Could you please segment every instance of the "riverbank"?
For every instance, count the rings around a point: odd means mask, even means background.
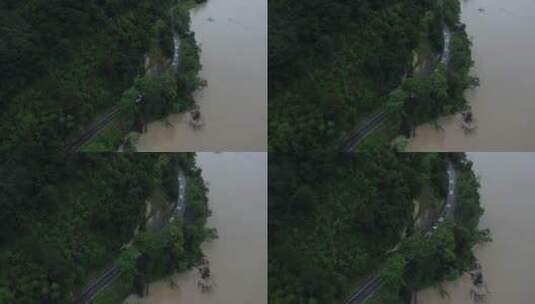
[[[387,147],[391,146],[400,151],[405,150],[415,132],[416,126],[425,122],[432,121],[432,125],[436,128],[440,128],[439,122],[444,115],[449,115],[468,109],[464,94],[467,89],[478,85],[478,79],[469,75],[469,71],[473,63],[471,58],[470,43],[464,29],[464,25],[458,24],[443,26],[443,40],[444,48],[438,59],[432,55],[428,56],[427,64],[419,68],[420,74],[407,79],[395,90],[391,93],[385,111],[384,125],[360,143],[359,150],[372,149],[379,146]],[[454,30],[449,30],[452,25]],[[353,149],[357,148],[355,143]]]
[[[482,246],[476,246],[475,255],[482,267],[483,278],[489,292],[485,300],[487,304],[514,303],[531,303],[535,294],[532,287],[531,280],[533,269],[532,258],[535,254],[535,237],[532,232],[535,228],[531,215],[535,212],[533,201],[535,194],[531,181],[535,178],[531,169],[535,164],[535,153],[469,153],[468,157],[474,162],[474,170],[481,179],[481,205],[486,209],[479,225],[480,229],[491,229],[493,241]],[[419,303],[438,304],[474,304],[469,292],[473,285],[469,276],[465,276],[459,280],[445,283],[443,287],[448,295],[442,297],[437,289],[426,289],[418,294]]]
[[[428,35],[421,35],[418,45],[415,49],[411,72],[403,77],[402,83],[390,92],[384,105],[377,110],[378,114],[367,119],[358,127],[333,145],[335,149],[348,152],[356,150],[363,151],[380,147],[386,148],[390,146],[399,151],[405,150],[409,140],[413,136],[417,125],[431,121],[438,127],[436,123],[440,117],[463,111],[469,110],[464,96],[465,90],[478,85],[478,79],[468,74],[473,64],[471,57],[471,44],[466,34],[464,25],[460,21],[460,3],[456,0],[446,1],[446,3],[439,12],[429,12],[441,26],[440,35],[436,34],[437,26],[436,22],[428,22],[427,27]],[[466,132],[472,131],[476,125],[471,121],[461,120]],[[436,43],[439,35],[441,43]]]
[[[140,135],[135,145],[136,149],[143,152],[158,151],[168,152],[177,151],[266,151],[267,131],[267,65],[266,61],[267,39],[267,2],[263,0],[210,0],[206,4],[191,10],[191,28],[195,33],[195,37],[202,49],[200,60],[202,67],[199,76],[207,81],[207,86],[195,93],[194,97],[204,123],[200,128],[191,127],[189,115],[181,114],[173,114],[162,120],[150,123],[144,133]]]
[[[149,216],[143,225],[143,231],[136,234],[131,242],[123,248],[120,255],[114,263],[121,272],[120,277],[109,287],[98,293],[93,303],[117,303],[122,301],[130,294],[135,293],[141,296],[146,296],[148,283],[161,279],[174,271],[182,272],[202,264],[204,255],[200,247],[201,243],[215,237],[215,230],[205,228],[206,219],[210,213],[207,204],[207,189],[198,169],[191,158],[188,166],[182,168],[186,163],[179,164],[177,163],[167,164],[177,169],[173,194],[175,199],[170,208],[164,206],[158,210],[150,210],[156,206],[150,203],[147,212]],[[172,181],[168,181],[168,187],[173,187]]]
[[[195,107],[194,92],[204,86],[205,82],[199,78],[198,74],[201,69],[200,58],[200,49],[195,39],[195,35],[190,29],[191,18],[189,13],[197,4],[193,1],[186,1],[172,6],[166,16],[154,23],[150,31],[151,39],[149,50],[145,55],[144,74],[135,78],[133,86],[124,92],[119,102],[119,111],[112,120],[107,121],[106,125],[94,132],[96,133],[81,145],[81,150],[87,152],[114,151],[118,149],[129,151],[135,150],[134,146],[137,139],[146,130],[149,123],[166,117],[173,113],[187,112]],[[166,37],[163,41],[161,37]],[[133,131],[138,133],[129,133]]]
[[[196,269],[186,272],[174,274],[150,284],[147,297],[130,296],[124,303],[138,304],[186,304],[193,303],[216,304],[230,304],[267,303],[267,243],[267,216],[266,212],[267,188],[267,155],[263,153],[198,153],[198,163],[202,170],[203,178],[210,184],[209,204],[213,214],[208,219],[208,225],[217,229],[218,239],[203,243],[202,249],[210,266],[210,271],[214,284],[210,291],[203,292],[198,284],[201,275]]]
[[[390,302],[396,299],[409,303],[413,292],[433,286],[439,286],[445,282],[457,279],[464,273],[473,270],[476,260],[473,251],[473,247],[489,240],[489,231],[482,231],[477,228],[479,219],[483,212],[479,202],[478,183],[470,161],[462,154],[449,154],[451,163],[448,164],[448,178],[443,182],[448,183],[447,198],[440,213],[427,228],[428,232],[415,231],[405,239],[402,239],[399,250],[389,257],[384,268],[381,273],[383,283],[381,288],[376,288],[378,292],[371,299],[371,303],[379,303]],[[477,277],[476,272],[473,277]]]
[[[416,137],[411,138],[407,150],[416,152],[422,151],[535,151],[535,141],[529,140],[535,129],[535,122],[533,115],[535,108],[532,91],[534,84],[535,66],[528,63],[535,62],[534,44],[535,33],[524,29],[534,27],[535,2],[521,0],[514,0],[506,2],[495,0],[462,1],[462,21],[466,26],[466,30],[473,43],[473,52],[475,64],[471,74],[477,74],[481,84],[477,89],[466,91],[466,98],[472,110],[477,126],[475,131],[467,134],[460,128],[456,117],[452,116],[445,117],[439,120],[440,130],[429,124],[419,126],[416,131]]]

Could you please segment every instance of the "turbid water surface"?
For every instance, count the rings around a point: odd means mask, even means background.
[[[209,0],[204,4],[192,10],[192,28],[201,47],[201,61],[203,68],[199,75],[206,80],[208,85],[195,95],[205,126],[197,130],[190,127],[188,115],[180,114],[171,115],[164,121],[160,121],[149,124],[147,132],[141,135],[136,145],[138,151],[170,152],[177,151],[267,151],[267,0]]]
[[[473,58],[475,62],[473,73],[480,78],[481,86],[465,94],[473,110],[477,126],[474,133],[466,135],[461,128],[457,116],[443,118],[439,122],[443,129],[438,131],[431,123],[416,128],[416,137],[410,140],[408,150],[415,151],[535,151],[535,82],[535,29],[535,0],[464,0],[462,6],[462,20],[466,25],[466,29],[473,42]]]

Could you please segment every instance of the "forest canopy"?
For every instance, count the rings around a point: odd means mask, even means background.
[[[124,124],[113,126],[121,131],[121,138],[138,124],[159,118],[172,112],[183,111],[192,105],[191,92],[202,84],[197,75],[200,65],[198,55],[199,50],[190,29],[189,10],[190,4],[178,4],[170,0],[149,1],[105,0],[78,1],[74,0],[35,0],[21,1],[5,0],[0,2],[0,135],[0,151],[43,149],[59,150],[70,140],[78,135],[95,119],[115,106],[122,105],[121,118]],[[152,74],[158,74],[168,69],[167,59],[173,57],[173,30],[177,33],[184,42],[181,46],[182,62],[169,81],[165,82],[140,104],[120,102],[125,92],[134,86],[135,79],[145,77],[145,55],[149,58]],[[99,150],[115,151],[122,141],[116,139]],[[139,89],[141,80],[137,80],[135,88]],[[166,94],[170,90],[175,91],[173,95]],[[142,118],[139,113],[147,113]]]
[[[268,273],[269,302],[274,304],[329,303],[340,303],[373,274],[380,273],[385,283],[379,295],[385,303],[399,303],[408,292],[454,278],[471,267],[475,260],[471,249],[476,242],[486,239],[487,234],[477,230],[477,224],[483,211],[479,204],[478,183],[471,169],[471,164],[463,154],[429,153],[404,154],[384,149],[352,154],[337,153],[333,154],[311,153],[300,155],[271,153],[269,160],[269,197],[268,201],[269,227],[268,244],[269,248]],[[455,212],[456,225],[446,224],[431,237],[426,233],[443,209],[448,185],[447,167],[450,161],[460,175],[457,192],[459,208]]]
[[[133,277],[142,278],[146,282],[172,272],[185,270],[200,262],[202,255],[200,244],[212,233],[204,227],[209,213],[206,194],[207,190],[195,162],[194,155],[189,153],[173,154],[72,154],[67,158],[54,154],[32,154],[0,155],[0,209],[0,303],[17,303],[26,304],[41,303],[56,304],[72,302],[92,276],[98,275],[116,259],[127,287],[125,296],[133,290]],[[156,208],[154,195],[160,192],[166,205],[177,201],[178,194],[177,173],[178,168],[182,169],[188,181],[187,204],[184,218],[173,221],[161,230],[150,229],[146,223],[147,201],[151,201],[152,209]],[[144,261],[144,265],[136,266],[137,254],[128,255],[133,252],[139,252]],[[132,242],[132,246],[125,245]]]
[[[269,46],[268,53],[269,75],[269,150],[283,152],[338,149],[338,142],[378,111],[394,105],[395,111],[388,111],[395,117],[387,117],[395,136],[416,125],[463,108],[466,104],[462,92],[475,82],[467,74],[472,64],[469,42],[459,21],[460,7],[458,0],[426,0],[422,1],[402,0],[379,1],[361,0],[352,1],[338,0],[321,0],[301,1],[269,0]],[[416,69],[436,64],[436,59],[444,50],[444,25],[448,25],[453,30],[452,60],[461,64],[452,64],[450,69],[434,78],[445,78],[440,91],[434,89],[434,80],[423,80],[416,76]],[[407,77],[414,78],[413,83],[432,88],[416,93],[403,82]],[[390,94],[399,88],[407,92],[407,98],[391,100]]]

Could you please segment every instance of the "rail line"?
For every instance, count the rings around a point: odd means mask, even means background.
[[[119,269],[116,265],[112,265],[103,272],[99,277],[95,279],[83,290],[81,294],[72,304],[89,304],[94,298],[100,290],[106,288],[118,278],[121,273]],[[187,180],[181,168],[178,168],[177,183],[178,181],[178,196],[175,208],[171,213],[167,221],[160,227],[156,230],[162,229],[177,216],[182,216],[186,207],[186,194]]]
[[[378,290],[379,290],[383,283],[380,274],[376,273],[367,280],[362,287],[357,290],[349,297],[345,300],[344,304],[362,304]],[[448,161],[448,193],[446,199],[446,203],[441,212],[438,218],[445,218],[452,215],[454,210],[455,202],[455,196],[456,174],[452,164]],[[433,227],[429,227],[429,231],[426,233],[430,234],[434,229]],[[441,224],[439,221],[437,224],[437,226]]]
[[[99,132],[111,122],[112,122],[120,111],[120,107],[117,105],[111,108],[103,114],[100,118],[89,125],[77,138],[73,140],[64,147],[63,152],[78,152],[82,146],[95,136]]]
[[[345,140],[343,142],[341,146],[341,152],[351,152],[355,150],[359,143],[369,135],[369,134],[386,121],[387,113],[385,109],[383,108],[374,116],[361,128],[357,130]],[[451,32],[448,26],[444,24],[443,28],[444,42],[444,49],[442,53],[434,58],[429,64],[424,65],[424,66],[419,73],[421,77],[427,77],[432,72],[435,67],[437,60],[443,64],[448,65],[450,57]]]

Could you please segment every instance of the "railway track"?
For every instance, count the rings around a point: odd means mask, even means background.
[[[116,105],[110,109],[98,119],[89,125],[77,138],[73,140],[64,147],[63,152],[78,152],[83,145],[91,139],[97,134],[105,127],[111,122],[112,122],[117,115],[120,111],[120,107]]]
[[[355,150],[359,143],[369,135],[373,131],[378,127],[385,121],[387,116],[386,110],[382,109],[382,110],[368,121],[365,126],[364,126],[351,135],[347,140],[345,140],[341,146],[341,150],[344,152],[351,152]],[[442,54],[424,66],[420,72],[420,77],[427,77],[433,70],[436,66],[435,62],[438,61],[446,65],[448,65],[450,57],[450,48],[451,32],[448,26],[444,25],[443,29],[444,39],[444,43],[445,47]]]
[[[370,297],[378,290],[379,290],[383,283],[380,275],[381,274],[377,273],[372,276],[365,282],[363,286],[356,291],[348,298],[346,300],[343,304],[359,304],[364,303]],[[439,216],[439,218],[445,218],[452,215],[454,210],[455,202],[455,193],[456,175],[451,162],[449,162],[447,171],[448,173],[448,193],[446,199],[446,203],[442,211]],[[434,229],[433,227],[429,227],[428,231],[429,235],[431,234]],[[441,223],[437,223],[438,226]]]
[[[355,150],[356,146],[374,130],[382,124],[385,120],[387,116],[386,110],[382,110],[370,119],[366,124],[366,125],[358,130],[353,134],[343,143],[342,148],[342,152],[350,152]]]
[[[119,106],[115,105],[107,111],[98,119],[92,123],[76,138],[72,140],[64,146],[63,151],[66,152],[78,152],[82,146],[90,140],[96,135],[114,119],[121,110]],[[178,35],[175,30],[173,32],[174,52],[172,61],[172,65],[176,71],[180,64],[180,58],[179,54],[180,44],[180,40]]]
[[[87,304],[91,302],[96,295],[98,291],[109,286],[113,281],[119,277],[120,271],[117,266],[114,265],[107,269],[102,276],[92,282],[90,286],[89,286],[83,291],[81,295],[73,304]]]
[[[84,289],[78,299],[73,302],[73,304],[90,304],[99,291],[109,286],[116,279],[120,276],[120,271],[118,267],[113,265],[108,268],[97,278],[90,282],[88,286]],[[177,216],[183,216],[186,206],[186,195],[187,179],[183,173],[182,169],[178,168],[178,174],[177,178],[178,186],[178,196],[175,210],[169,215],[169,219],[165,221],[162,226],[157,229],[158,230],[162,229],[173,219]]]

